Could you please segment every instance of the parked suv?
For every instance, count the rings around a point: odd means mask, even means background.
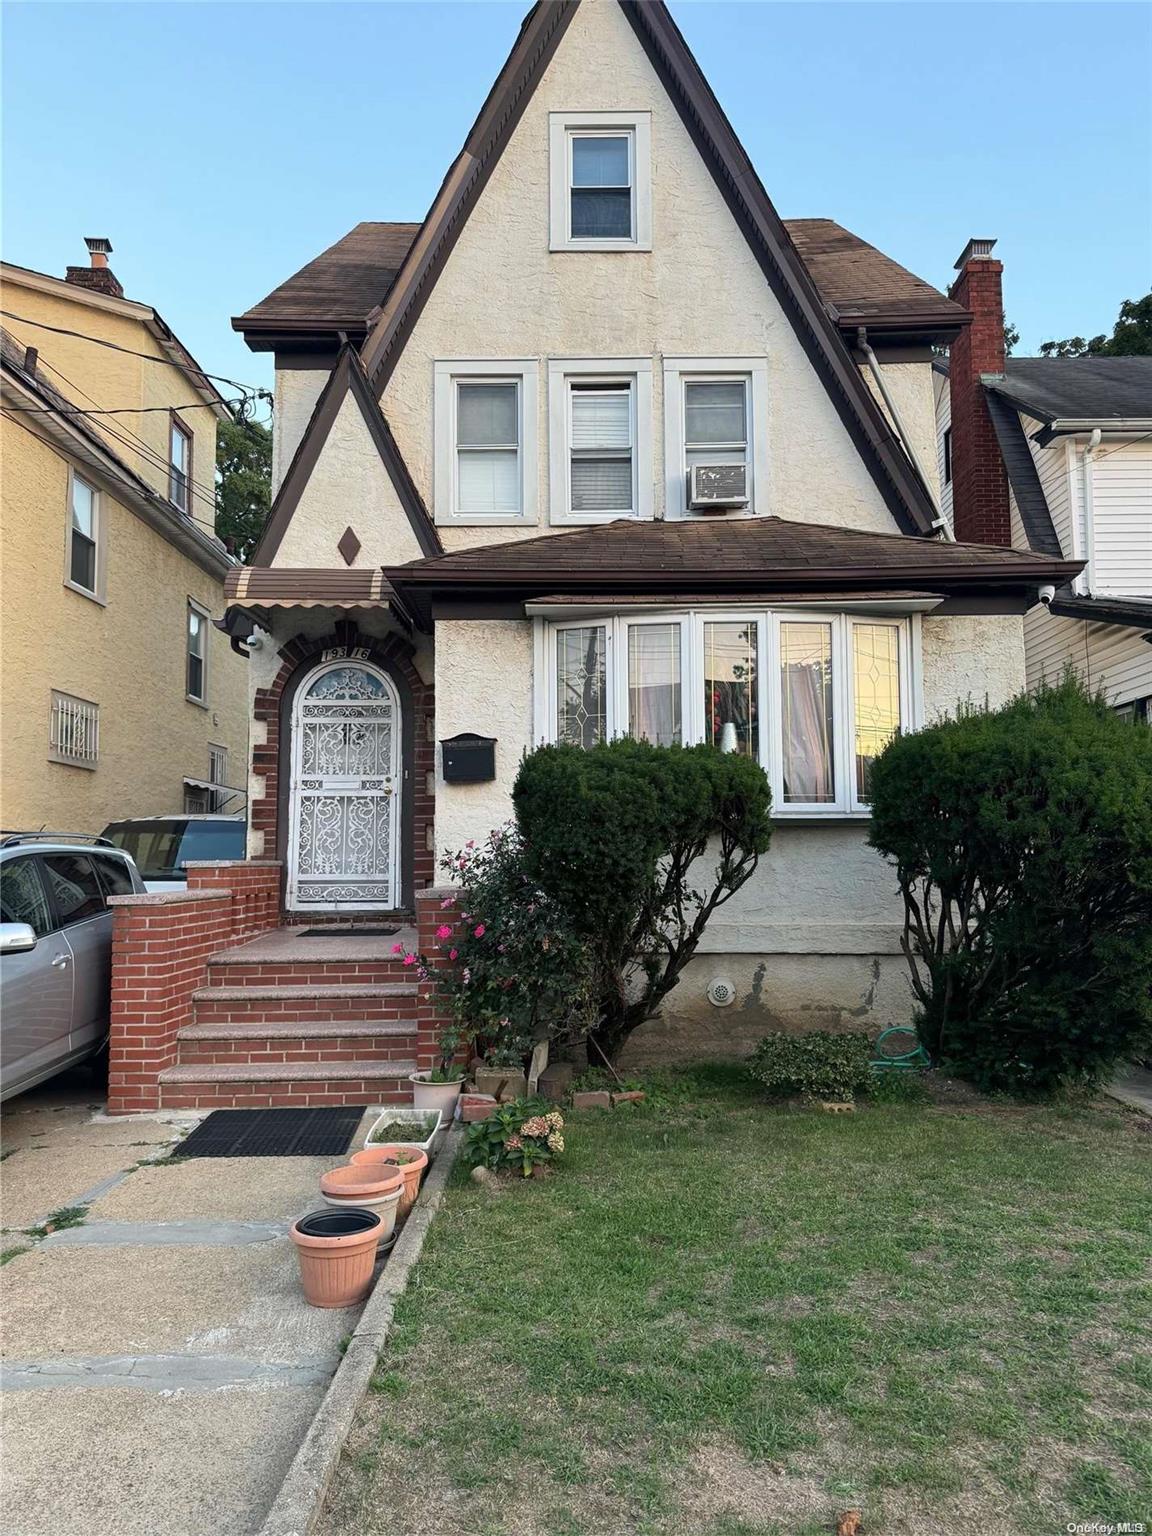
[[[126,819],[110,823],[101,836],[130,853],[149,892],[176,890],[186,887],[186,866],[188,862],[244,860],[246,851],[246,821],[243,816],[188,814]]]
[[[103,839],[63,834],[0,832],[0,1099],[6,1099],[99,1052],[107,1037],[110,1017],[112,915],[107,903],[110,896],[141,892],[146,888],[131,857]]]

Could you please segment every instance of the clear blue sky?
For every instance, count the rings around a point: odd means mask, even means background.
[[[5,7],[3,256],[59,276],[67,264],[86,261],[83,235],[107,235],[115,246],[113,264],[129,296],[154,303],[206,367],[248,382],[269,382],[269,359],[249,353],[228,322],[359,220],[422,218],[515,36],[528,0],[517,3],[51,3],[17,2]],[[1047,338],[1109,330],[1122,300],[1147,292],[1152,277],[1151,114],[1152,10],[1140,3],[743,3],[674,0],[674,13],[784,217],[832,216],[940,287],[969,235],[999,236],[1008,308],[1027,354]]]

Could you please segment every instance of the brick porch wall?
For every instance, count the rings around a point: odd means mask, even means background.
[[[288,827],[280,827],[280,800],[281,748],[290,751],[290,742],[281,742],[281,708],[286,687],[301,669],[316,664],[324,651],[340,647],[368,649],[369,660],[404,679],[412,696],[411,720],[404,723],[413,732],[412,783],[407,788],[413,808],[412,880],[415,893],[431,885],[435,877],[434,827],[435,801],[434,689],[422,681],[412,664],[412,649],[399,635],[380,638],[363,635],[352,621],[339,623],[332,634],[315,640],[299,636],[288,642],[279,652],[284,661],[271,688],[256,690],[253,717],[266,725],[266,742],[252,748],[252,770],[264,779],[264,794],[250,802],[250,827],[263,833],[265,855],[279,858]],[[309,924],[325,921],[325,913],[307,913]],[[338,920],[348,923],[346,914]]]
[[[282,866],[274,862],[191,863],[186,891],[114,897],[108,902],[113,911],[112,978],[108,1102],[110,1115],[160,1108],[159,1073],[176,1062],[178,1030],[191,1021],[192,993],[205,982],[210,955],[238,940],[278,925]]]

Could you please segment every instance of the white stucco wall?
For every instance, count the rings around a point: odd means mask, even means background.
[[[467,223],[409,339],[384,395],[384,407],[411,472],[431,506],[433,498],[433,361],[450,358],[539,358],[539,528],[444,528],[443,539],[449,549],[547,531],[547,356],[653,358],[653,457],[650,470],[659,516],[664,502],[662,355],[767,357],[768,374],[766,429],[769,447],[769,510],[784,517],[892,532],[894,522],[657,76],[615,0],[584,0]],[[550,252],[548,113],[578,110],[649,111],[652,115],[652,252]]]
[[[353,528],[362,546],[353,565],[360,568],[375,568],[421,557],[422,552],[356,400],[349,393],[342,403],[318,461],[308,481],[273,562],[275,566],[344,568],[344,561],[337,547],[346,528]]]
[[[329,368],[324,367],[315,369],[277,369],[275,373],[275,415],[272,472],[272,495],[277,492],[299,444],[321,391],[329,376]]]
[[[480,839],[512,817],[511,792],[523,753],[530,748],[532,738],[533,648],[531,620],[485,621],[439,621],[435,638],[436,684],[436,737],[438,741],[464,732],[496,737],[496,780],[472,785],[445,785],[437,751],[436,834],[438,857],[460,850],[469,838]]]
[[[897,432],[906,432],[916,461],[934,497],[939,503],[941,495],[941,470],[938,463],[936,399],[933,384],[931,360],[887,362],[880,352],[878,357],[885,384],[899,414],[899,426],[888,409],[870,368],[862,370],[873,396]]]
[[[999,707],[1025,688],[1025,670],[1022,615],[925,616],[922,637],[924,717],[926,724],[947,715],[955,715],[958,705],[970,703],[979,706]]]

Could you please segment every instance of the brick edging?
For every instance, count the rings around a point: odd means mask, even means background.
[[[406,1289],[412,1269],[420,1258],[429,1227],[439,1207],[463,1139],[462,1128],[453,1127],[433,1165],[421,1193],[353,1331],[351,1339],[313,1421],[295,1455],[275,1499],[258,1532],[258,1536],[313,1536],[331,1480],[391,1330],[396,1302]]]

